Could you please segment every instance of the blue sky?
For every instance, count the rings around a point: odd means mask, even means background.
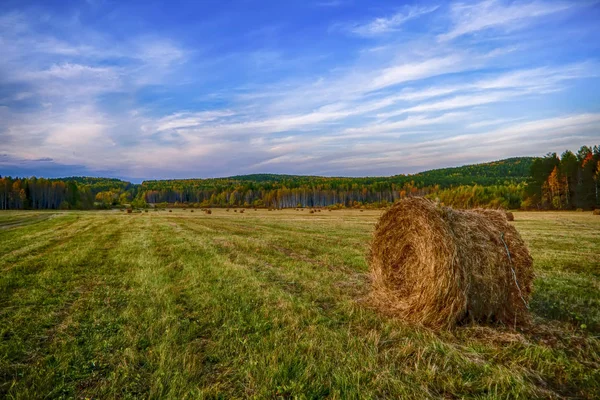
[[[210,177],[259,172],[350,176],[387,175],[570,149],[600,143],[600,3],[596,1],[544,1],[414,2],[339,0],[265,1],[46,1],[36,2],[3,0],[0,10],[0,175],[30,176],[105,175],[132,179],[159,178]]]

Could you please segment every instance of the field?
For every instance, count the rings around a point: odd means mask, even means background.
[[[128,214],[121,212],[0,212],[0,398],[236,398],[245,397],[358,398],[388,397],[429,398],[551,398],[555,397],[600,398],[600,217],[585,213],[515,213],[515,224],[532,250],[537,277],[531,307],[535,323],[519,332],[504,327],[466,326],[450,332],[434,332],[380,315],[364,300],[369,288],[365,256],[378,211],[338,211],[328,212],[247,210],[244,214],[219,209],[210,214],[180,210]]]

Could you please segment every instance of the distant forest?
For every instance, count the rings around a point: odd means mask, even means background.
[[[551,153],[541,158],[523,157],[452,168],[437,169],[414,174],[364,178],[330,177],[260,174],[211,179],[153,180],[135,184],[116,179],[80,177],[72,177],[57,179],[0,177],[0,209],[103,209],[117,207],[255,207],[278,208],[305,207],[356,208],[374,208],[385,207],[406,196],[425,196],[455,207],[464,208],[478,207],[516,209],[587,209],[600,208],[600,146],[589,147],[583,146],[575,153],[566,150],[561,156]]]

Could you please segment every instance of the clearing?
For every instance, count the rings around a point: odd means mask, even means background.
[[[381,211],[348,210],[328,212],[247,210],[242,214],[213,208],[212,215],[181,210],[126,214],[122,212],[0,212],[0,397],[30,399],[46,397],[106,398],[289,397],[330,397],[505,398],[600,397],[600,216],[577,212],[515,213],[515,225],[531,248],[537,276],[532,300],[533,326],[521,332],[499,327],[468,326],[440,334],[379,315],[363,299],[369,289],[365,257],[373,227]]]

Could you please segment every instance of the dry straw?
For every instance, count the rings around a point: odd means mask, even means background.
[[[593,211],[593,215],[600,215],[600,209],[596,209],[594,210]]]
[[[512,326],[526,323],[528,319],[528,302],[533,280],[532,259],[526,246],[516,229],[508,223],[504,212],[493,210],[478,210],[464,211],[438,206],[433,202],[423,198],[408,198],[397,203],[382,215],[376,226],[369,256],[373,284],[372,301],[383,311],[398,316],[410,322],[434,328],[450,328],[458,324],[472,321],[501,323]]]
[[[508,211],[504,214],[506,214],[506,219],[509,221],[514,221],[514,214],[512,212],[508,212]]]

